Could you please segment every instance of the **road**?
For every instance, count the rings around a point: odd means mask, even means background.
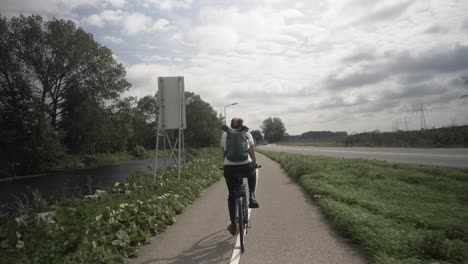
[[[407,163],[456,167],[468,167],[468,148],[375,148],[353,147],[320,147],[298,146],[284,146],[272,144],[268,145],[260,146],[260,148],[265,150],[285,152],[312,155],[317,155],[337,157],[371,159],[384,160],[399,163]]]
[[[237,237],[231,236],[226,229],[229,221],[227,206],[227,190],[223,179],[207,189],[195,203],[187,207],[184,213],[177,217],[177,222],[171,226],[162,234],[154,237],[151,244],[145,246],[138,251],[139,258],[131,259],[131,263],[180,263],[247,263],[251,264],[262,263],[309,263],[314,264],[343,263],[368,263],[367,259],[362,250],[354,244],[337,234],[330,226],[314,201],[309,198],[281,169],[278,164],[258,153],[257,160],[263,166],[259,171],[259,178],[257,192],[257,199],[260,205],[259,209],[251,210],[251,217],[252,225],[246,237],[246,250],[241,256],[236,245]]]

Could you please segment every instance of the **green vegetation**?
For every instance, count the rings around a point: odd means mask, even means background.
[[[260,130],[251,130],[250,132],[255,142],[258,143],[262,141],[263,141],[263,136]]]
[[[468,169],[459,169],[427,166],[394,164],[380,161],[359,160],[309,156],[261,151],[281,164],[290,177],[297,181],[317,202],[336,228],[346,235],[360,242],[376,263],[468,263]]]
[[[327,147],[342,147],[346,146],[353,147],[437,147],[468,147],[468,126],[456,126],[454,127],[450,127],[412,131],[382,132],[377,131],[362,133],[335,138],[310,140],[293,140],[279,142],[283,145],[308,146]]]
[[[159,171],[155,186],[152,174],[138,174],[128,180],[118,182],[113,186],[96,191],[94,195],[89,195],[82,198],[71,198],[59,201],[45,201],[37,194],[30,207],[22,208],[11,215],[0,215],[0,263],[124,263],[128,257],[135,256],[137,247],[148,242],[151,236],[163,232],[167,226],[175,222],[175,215],[182,212],[185,206],[194,201],[203,189],[217,181],[221,175],[218,166],[221,162],[218,151],[212,149],[190,154],[191,160],[184,165],[180,181],[177,178],[177,168],[173,166],[164,171]]]
[[[125,152],[108,153],[86,154],[65,155],[52,169],[56,170],[65,169],[72,169],[91,168],[122,163],[122,162],[139,159],[146,159],[155,157],[156,154],[154,149],[152,150],[147,150],[141,146],[137,146],[131,153]],[[164,155],[163,151],[159,149],[158,155],[160,156]]]
[[[39,16],[21,16],[8,19],[0,16],[0,123],[1,167],[0,174],[8,176],[42,171],[46,163],[57,160],[69,149],[75,151],[72,147],[79,143],[93,154],[93,146],[80,141],[87,139],[89,144],[95,139],[86,133],[97,136],[100,132],[94,128],[107,123],[102,122],[105,115],[104,102],[117,100],[120,94],[129,88],[130,84],[125,80],[125,69],[113,59],[111,50],[94,41],[92,35],[77,27],[74,22],[54,19],[46,22]]]
[[[281,119],[277,117],[269,117],[263,121],[260,127],[262,131],[265,140],[269,142],[276,142],[280,141],[285,134],[286,130],[285,126]]]
[[[144,157],[143,149],[150,149],[155,147],[158,113],[157,94],[141,98],[131,97],[123,98],[122,94],[131,86],[125,79],[126,72],[122,65],[114,60],[111,50],[95,41],[92,36],[70,20],[54,19],[47,21],[36,15],[26,17],[22,15],[18,17],[6,18],[0,16],[0,128],[0,178],[22,175],[41,173],[58,164],[69,163],[81,166],[82,160],[74,161],[76,156],[92,157],[90,163],[97,164],[107,163],[108,153],[128,152],[135,156]],[[220,131],[221,121],[211,106],[194,93],[186,92],[187,127],[185,137],[186,145],[190,147],[206,147],[219,141]]]

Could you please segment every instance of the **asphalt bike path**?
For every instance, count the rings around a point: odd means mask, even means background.
[[[360,248],[334,231],[330,226],[314,201],[307,196],[283,171],[278,164],[262,155],[257,153],[257,160],[262,167],[259,171],[259,177],[257,185],[257,199],[261,208],[251,210],[251,225],[245,238],[246,251],[239,257],[239,251],[236,247],[237,236],[231,236],[226,229],[229,222],[227,207],[227,190],[224,179],[211,186],[191,205],[186,208],[185,212],[177,217],[177,222],[171,226],[162,234],[155,236],[149,244],[140,249],[137,258],[131,259],[131,263],[246,263],[250,264],[259,263],[318,263],[322,264],[333,263],[368,263],[367,259]]]
[[[165,232],[152,238],[151,243],[141,248],[138,252],[138,258],[130,259],[130,263],[158,263],[185,264],[204,263],[208,264],[223,263],[229,263],[236,240],[226,229],[229,222],[227,203],[227,189],[224,177],[221,180],[206,189],[194,203],[186,207],[183,213],[176,217],[176,223],[168,227]],[[222,170],[218,172],[222,175]]]

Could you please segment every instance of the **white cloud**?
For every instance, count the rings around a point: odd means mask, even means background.
[[[117,8],[121,8],[125,6],[126,4],[126,0],[107,0],[108,3],[112,6]]]
[[[146,5],[149,6],[155,6],[160,8],[163,9],[172,10],[170,9],[188,8],[190,7],[193,1],[194,0],[143,0]]]
[[[303,17],[304,15],[304,14],[296,9],[288,9],[281,12],[284,17],[287,18],[296,18]]]
[[[201,10],[199,17],[201,23],[193,29],[193,31],[188,35],[190,40],[203,50],[231,50],[236,48],[253,51],[258,48],[269,46],[270,48],[276,45],[266,43],[279,38],[290,37],[283,34],[285,27],[285,17],[290,16],[289,12],[275,12],[272,10],[264,8],[254,8],[247,10],[240,10],[236,7],[232,6],[227,8],[206,7]]]
[[[84,23],[100,27],[102,27],[108,24],[116,25],[122,22],[125,17],[129,15],[121,10],[105,10],[98,14],[94,14],[88,17],[83,20]]]
[[[122,29],[123,33],[130,35],[134,35],[140,33],[159,32],[166,31],[170,29],[170,24],[168,20],[161,18],[155,20],[155,19],[151,17],[144,14],[135,12],[131,13],[125,12],[121,10],[105,10],[100,13],[91,15],[83,19],[83,23],[99,27],[103,27],[107,25],[119,25]]]
[[[0,12],[5,15],[12,16],[16,16],[20,14],[40,14],[44,16],[65,17],[73,16],[73,12],[76,8],[85,6],[98,7],[121,8],[126,5],[126,0],[76,0],[72,1],[54,0],[2,0],[0,7]]]
[[[124,40],[120,38],[113,36],[107,35],[103,37],[103,40],[109,42],[116,44],[120,44],[120,43],[124,42]]]
[[[151,27],[151,31],[165,31],[169,29],[169,21],[165,19],[158,19],[157,21],[153,23]]]

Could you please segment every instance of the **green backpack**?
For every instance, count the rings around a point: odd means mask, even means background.
[[[227,159],[234,162],[243,161],[248,159],[249,155],[249,146],[248,137],[246,132],[248,132],[248,128],[244,126],[240,128],[236,129],[230,129],[227,125],[223,125],[222,128],[227,134],[226,141],[226,149],[225,154]]]

